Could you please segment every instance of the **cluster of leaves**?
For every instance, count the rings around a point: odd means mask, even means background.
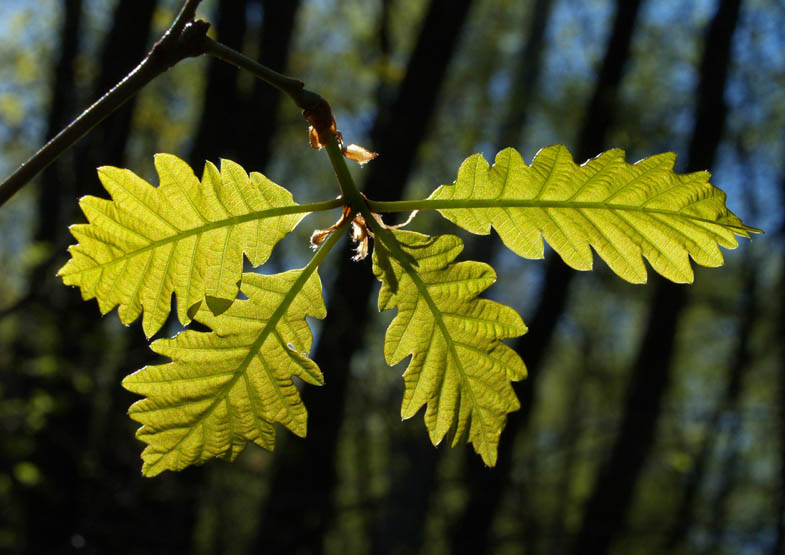
[[[126,169],[100,168],[99,177],[113,200],[84,197],[80,203],[89,223],[70,228],[78,243],[70,248],[71,260],[58,272],[66,285],[80,286],[84,300],[96,298],[103,314],[115,308],[126,325],[143,314],[143,330],[150,338],[168,319],[172,294],[177,298],[177,316],[184,327],[194,320],[211,328],[210,332],[187,331],[152,343],[151,349],[172,362],[148,366],[124,378],[123,387],[145,397],[130,407],[130,416],[142,425],[136,435],[148,445],[142,454],[144,475],[179,469],[216,457],[234,459],[250,441],[272,451],[278,422],[299,436],[306,435],[307,414],[292,377],[317,386],[323,383],[321,371],[308,356],[313,339],[305,316],[324,317],[326,312],[317,267],[351,224],[356,241],[374,240],[373,273],[381,282],[379,310],[398,309],[385,337],[384,356],[391,366],[409,357],[401,416],[410,419],[426,404],[425,423],[435,446],[448,437],[453,445],[469,440],[488,466],[493,466],[506,415],[520,407],[511,384],[527,376],[523,360],[502,340],[523,335],[527,327],[512,308],[477,297],[497,279],[490,265],[471,261],[455,262],[464,245],[456,235],[432,236],[386,227],[377,213],[410,210],[436,210],[460,227],[474,234],[488,234],[493,227],[510,250],[525,258],[542,258],[545,239],[570,267],[591,270],[594,249],[615,273],[632,283],[646,282],[645,257],[656,272],[675,282],[692,282],[690,259],[707,267],[724,263],[719,247],[736,248],[736,235],[747,237],[755,232],[725,207],[725,194],[709,183],[709,173],[674,174],[675,154],[660,154],[629,165],[622,150],[611,150],[579,166],[562,145],[542,149],[529,166],[513,148],[500,151],[492,167],[479,153],[468,158],[461,166],[455,183],[439,187],[427,200],[386,203],[369,200],[360,208],[341,199],[300,206],[287,190],[224,159],[219,169],[208,161],[201,180],[175,155],[159,155],[154,159],[160,183],[156,188]],[[307,213],[343,207],[342,220],[319,235],[321,246],[306,267],[274,275],[242,273],[243,254],[257,267],[266,262],[275,246]],[[240,290],[248,300],[236,299]]]

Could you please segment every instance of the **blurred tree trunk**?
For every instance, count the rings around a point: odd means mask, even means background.
[[[58,51],[59,55],[50,89],[53,93],[47,124],[45,139],[49,140],[68,124],[74,115],[76,96],[76,88],[74,74],[74,65],[79,47],[82,13],[82,0],[64,0],[63,5],[63,23]],[[61,238],[64,225],[63,216],[61,212],[62,201],[57,189],[65,182],[73,186],[73,179],[67,159],[61,158],[46,169],[39,178],[41,183],[38,202],[38,223],[35,240],[47,243],[53,248],[57,240]],[[31,290],[44,277],[40,275],[38,279],[32,279]]]
[[[69,0],[63,3],[58,50],[59,54],[53,73],[50,87],[54,92],[51,102],[44,139],[49,140],[65,125],[73,109],[76,90],[74,79],[74,63],[78,52],[82,20],[82,0]],[[0,519],[17,531],[16,537],[8,544],[8,548],[19,552],[32,550],[38,546],[65,545],[63,539],[67,537],[68,530],[56,523],[47,530],[58,539],[49,542],[31,537],[31,533],[40,535],[38,515],[63,501],[57,494],[44,486],[14,490],[13,495],[19,495],[18,507],[16,501],[0,508]],[[34,234],[35,240],[45,244],[51,249],[62,237],[60,208],[62,203],[58,187],[60,177],[69,174],[66,163],[60,159],[41,174],[37,203],[39,216]],[[28,399],[32,391],[41,386],[41,381],[26,371],[25,360],[34,356],[34,348],[28,344],[23,323],[19,336],[10,350],[17,362],[0,374],[0,386],[4,399]],[[11,319],[20,308],[35,310],[45,284],[52,281],[51,260],[46,260],[32,269],[28,292],[23,300],[19,301],[15,308],[2,317]],[[0,470],[10,472],[26,450],[9,437],[3,437],[0,453]],[[38,462],[35,458],[45,461],[50,454],[38,446],[39,435],[28,439],[34,453],[33,464]]]
[[[566,551],[569,547],[568,540],[567,520],[571,502],[571,495],[576,466],[579,461],[579,443],[584,426],[585,404],[583,397],[584,390],[591,377],[591,372],[597,367],[597,363],[594,359],[594,346],[600,344],[600,340],[595,330],[586,330],[581,339],[581,363],[578,370],[579,374],[570,388],[566,412],[564,430],[559,444],[565,452],[563,464],[559,470],[559,479],[556,491],[557,507],[551,520],[551,537],[556,539],[556,543],[551,545],[560,552]]]
[[[723,551],[723,542],[729,537],[735,540],[732,523],[729,531],[728,520],[728,512],[730,499],[740,474],[741,458],[740,449],[743,436],[741,429],[742,418],[738,414],[732,421],[726,434],[729,441],[720,458],[722,462],[719,474],[721,479],[715,496],[711,503],[710,524],[710,540],[708,552],[715,553]]]
[[[381,68],[379,81],[377,85],[375,97],[377,106],[381,107],[390,105],[394,99],[395,89],[390,83],[389,71],[392,53],[391,30],[391,12],[393,0],[381,0],[381,4],[377,21],[378,51],[378,62]]]
[[[688,533],[696,519],[696,504],[700,490],[706,478],[705,474],[713,453],[716,440],[721,432],[723,416],[730,414],[737,410],[742,391],[744,373],[750,361],[748,348],[750,337],[757,315],[755,300],[757,296],[757,272],[751,257],[747,253],[742,264],[744,276],[744,288],[740,299],[738,331],[736,335],[737,344],[729,368],[725,390],[715,409],[709,417],[701,444],[695,457],[693,466],[688,474],[682,499],[674,517],[673,524],[665,548],[672,550],[684,544]],[[737,414],[731,421],[731,428],[723,432],[733,446],[740,419]],[[729,482],[733,478],[723,472],[723,482]],[[723,504],[716,500],[714,507],[718,507]]]
[[[144,57],[148,51],[153,14],[158,0],[136,0],[132,2],[118,2],[114,13],[112,26],[103,44],[98,75],[93,88],[93,99],[99,98],[129,73]],[[78,195],[91,194],[99,195],[103,193],[95,172],[96,167],[103,165],[123,166],[125,149],[130,132],[132,118],[137,98],[132,98],[107,119],[93,129],[85,140],[81,142],[77,151],[77,173],[82,177],[76,191]]]
[[[239,162],[254,168],[264,168],[269,161],[272,151],[273,141],[278,125],[278,110],[282,96],[279,92],[263,82],[256,80],[248,105],[247,128],[245,134],[246,152],[240,157]],[[260,49],[258,55],[260,63],[282,73],[285,70],[295,27],[295,16],[301,4],[301,0],[254,0],[262,4],[263,14]]]
[[[391,438],[390,455],[388,467],[390,474],[390,489],[378,506],[375,516],[375,524],[372,539],[372,552],[379,554],[406,554],[416,552],[422,545],[428,510],[436,484],[436,471],[439,452],[431,445],[420,426],[409,426]]]
[[[778,389],[778,408],[780,451],[779,486],[775,498],[775,506],[774,510],[776,537],[774,548],[771,553],[776,555],[785,553],[785,345],[780,343],[780,361]],[[780,332],[774,337],[785,338],[785,253],[783,253],[783,262],[781,271],[779,292],[780,312],[779,324],[774,328]],[[782,205],[781,210],[785,215],[785,174],[783,174],[780,184]],[[785,238],[785,221],[778,232],[781,244]]]
[[[629,384],[622,423],[609,457],[603,465],[585,507],[583,521],[574,546],[575,553],[605,553],[623,528],[637,483],[654,442],[656,425],[672,369],[678,319],[687,299],[684,286],[673,284],[657,276],[653,281],[654,293],[651,310]],[[711,168],[721,139],[727,113],[724,95],[730,58],[732,36],[738,19],[741,0],[721,0],[707,33],[701,65],[696,102],[695,126],[690,142],[687,166],[688,172]]]
[[[35,287],[36,297],[28,310],[14,350],[18,357],[18,367],[26,371],[34,370],[42,349],[57,368],[51,376],[31,378],[29,393],[40,387],[50,396],[56,409],[48,417],[45,426],[35,440],[35,449],[28,459],[39,469],[42,480],[40,486],[28,492],[26,507],[28,551],[44,553],[68,551],[73,541],[94,547],[100,544],[111,545],[121,526],[112,530],[95,526],[96,516],[101,514],[102,508],[116,505],[111,488],[98,484],[100,472],[94,465],[96,449],[112,450],[105,444],[92,444],[93,416],[99,396],[97,390],[88,393],[78,387],[79,380],[85,378],[93,384],[104,379],[97,372],[106,370],[100,351],[109,344],[94,304],[83,303],[76,292],[63,290],[50,278],[51,268],[39,272],[35,271],[32,278],[43,280]],[[79,194],[98,192],[99,187],[95,171],[95,163],[120,163],[129,132],[132,102],[97,128],[73,150],[72,179],[58,179],[70,157],[65,157],[41,176],[44,187],[39,203],[41,210],[37,238],[58,246],[66,241],[66,230],[61,223],[71,220]],[[102,95],[140,61],[146,52],[155,1],[120,2],[115,11],[112,26],[104,40],[94,97]],[[67,1],[61,57],[55,72],[56,87],[48,131],[57,129],[70,118],[69,104],[75,93],[72,57],[78,48],[80,5]],[[42,335],[50,342],[44,347],[36,343]],[[172,520],[160,519],[162,525]]]
[[[420,545],[425,528],[427,511],[436,483],[438,453],[422,435],[421,430],[410,428],[396,435],[393,451],[400,454],[400,460],[392,466],[395,474],[390,493],[377,520],[377,531],[374,537],[374,552],[387,552],[390,547],[410,551]],[[499,131],[499,147],[516,145],[520,142],[528,113],[528,108],[538,84],[542,66],[542,54],[545,33],[553,6],[552,0],[537,0],[530,9],[528,24],[523,32],[526,37],[514,75],[513,88],[508,96],[504,119]],[[489,261],[497,248],[488,248],[488,242],[476,237],[466,239],[466,259]],[[468,457],[477,457],[472,450]]]
[[[362,425],[357,427],[354,445],[356,476],[355,492],[359,503],[365,505],[366,509],[359,511],[361,537],[372,546],[379,520],[378,516],[381,506],[377,499],[372,499],[374,440],[374,434],[370,426]],[[377,110],[388,109],[395,97],[397,86],[390,77],[390,68],[393,46],[391,39],[391,29],[393,0],[382,0],[376,22],[377,51],[375,63],[380,67],[374,97]],[[378,402],[370,395],[362,395],[363,402],[355,410],[361,415],[368,415],[378,408]]]
[[[206,83],[199,123],[190,155],[190,162],[197,175],[201,175],[201,169],[207,159],[218,165],[219,158],[228,158],[244,165],[239,159],[238,150],[244,147],[244,142],[238,140],[237,128],[246,119],[246,103],[242,101],[237,85],[238,69],[231,65],[216,58],[209,58]],[[213,15],[215,23],[216,39],[230,48],[243,52],[246,33],[246,0],[222,0],[216,6]]]
[[[525,34],[526,39],[519,57],[519,62],[514,74],[512,88],[507,99],[506,116],[502,122],[499,132],[498,149],[502,149],[510,146],[515,147],[520,143],[529,114],[529,107],[534,97],[534,93],[539,85],[543,59],[542,55],[545,44],[545,33],[549,23],[554,3],[553,0],[536,0],[530,9],[530,19]]]
[[[260,80],[255,80],[250,94],[243,94],[238,85],[238,69],[212,57],[209,62],[207,83],[200,123],[190,158],[194,168],[200,168],[208,158],[215,163],[222,157],[232,159],[249,170],[261,171],[269,161],[274,137],[277,130],[278,112],[281,93]],[[218,4],[215,17],[218,40],[235,50],[243,51],[249,35],[260,36],[258,56],[259,62],[275,71],[284,72],[294,32],[295,17],[301,2],[297,0],[282,2],[275,0],[224,0]],[[262,7],[261,28],[247,29],[246,14],[248,7],[256,4]]]
[[[331,522],[334,510],[333,493],[337,480],[336,457],[339,430],[342,424],[351,357],[362,345],[363,331],[367,325],[370,296],[374,281],[368,259],[360,263],[351,262],[350,245],[341,250],[337,279],[328,294],[328,311],[314,357],[325,375],[326,385],[318,390],[306,388],[302,395],[309,412],[308,439],[285,442],[277,455],[270,493],[255,545],[256,552],[264,549],[275,552],[300,550],[311,554],[323,551],[323,537]],[[380,201],[400,198],[415,160],[417,150],[425,134],[450,58],[454,52],[471,0],[432,0],[397,96],[390,106],[381,108],[371,133],[372,148],[382,155],[366,168],[365,194]]]
[[[494,469],[487,469],[477,457],[468,458],[469,501],[455,528],[453,536],[453,549],[467,552],[482,553],[488,551],[492,524],[504,493],[509,484],[512,467],[513,448],[519,431],[526,427],[533,408],[535,383],[559,318],[565,308],[569,283],[573,273],[557,256],[551,256],[547,263],[544,282],[545,286],[541,294],[540,303],[532,319],[528,321],[529,332],[516,342],[515,347],[527,365],[529,374],[527,379],[514,385],[522,409],[509,415],[503,438],[499,445],[497,464]],[[605,148],[606,135],[610,128],[623,71],[628,58],[631,40],[641,0],[618,0],[613,27],[592,97],[579,132],[575,159],[580,162]]]

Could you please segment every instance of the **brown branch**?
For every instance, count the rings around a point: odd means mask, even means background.
[[[25,162],[12,174],[0,184],[0,207],[15,194],[95,126],[105,119],[156,77],[183,59],[200,55],[204,52],[206,33],[209,26],[207,22],[195,19],[196,9],[201,0],[186,0],[182,8],[172,24],[138,66],[87,109]]]

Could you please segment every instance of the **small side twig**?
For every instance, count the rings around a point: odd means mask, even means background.
[[[26,161],[12,174],[0,184],[0,207],[9,200],[12,196],[88,132],[126,102],[153,79],[183,59],[200,55],[204,52],[204,42],[209,23],[195,19],[196,9],[201,0],[186,0],[182,8],[170,27],[138,66]]]

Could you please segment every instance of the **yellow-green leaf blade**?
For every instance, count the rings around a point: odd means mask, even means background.
[[[275,244],[294,228],[308,211],[294,202],[291,194],[258,173],[248,174],[234,162],[223,159],[220,170],[207,161],[201,182],[186,163],[172,155],[159,153],[154,160],[160,183],[154,187],[128,170],[106,167],[99,169],[99,176],[112,201],[87,196],[79,203],[89,223],[72,226],[70,230],[79,243],[68,248],[71,258],[59,272],[65,284],[80,287],[85,300],[96,297],[103,314],[118,306],[121,320],[127,325],[143,313],[143,328],[148,338],[160,329],[169,314],[172,294],[176,294],[179,320],[186,325],[205,298],[213,313],[225,310],[236,296],[245,253],[255,267],[268,259]]]
[[[400,248],[415,264],[392,257],[390,248],[378,236],[374,252],[374,273],[382,283],[379,299],[380,310],[397,307],[398,311],[387,331],[385,339],[385,358],[391,366],[412,355],[403,377],[405,386],[401,417],[410,418],[426,404],[425,422],[433,444],[438,444],[449,434],[453,435],[453,446],[466,437],[489,466],[495,465],[499,437],[506,421],[506,414],[520,408],[510,382],[525,378],[526,369],[520,357],[501,340],[525,334],[526,328],[518,314],[509,307],[476,297],[496,280],[496,275],[490,266],[477,262],[454,262],[463,247],[460,238],[450,235],[431,237],[408,231],[390,231]]]
[[[542,258],[544,238],[569,266],[579,270],[590,270],[593,263],[592,248],[622,278],[635,283],[646,282],[645,256],[656,272],[675,282],[691,282],[694,274],[688,258],[703,266],[720,266],[724,261],[719,246],[733,248],[737,247],[736,235],[747,237],[758,230],[747,226],[725,206],[725,193],[708,183],[709,172],[678,174],[673,171],[675,155],[671,153],[655,155],[633,164],[627,163],[621,150],[610,150],[579,166],[564,146],[556,145],[541,150],[530,165],[525,163],[518,152],[510,148],[499,152],[492,168],[479,153],[463,162],[455,184],[441,186],[429,197],[429,201],[447,218],[472,233],[488,234],[492,226],[508,248],[524,258]]]
[[[142,454],[144,475],[153,476],[165,470],[178,470],[217,457],[233,460],[250,441],[269,450],[273,450],[275,438],[274,423],[280,423],[299,436],[306,436],[307,413],[291,377],[295,376],[316,386],[324,383],[319,367],[307,356],[312,344],[312,336],[305,315],[323,318],[326,312],[321,292],[321,283],[315,271],[297,270],[271,276],[248,274],[243,275],[242,291],[250,300],[237,300],[221,315],[215,315],[203,307],[194,318],[213,329],[210,333],[186,331],[171,339],[158,340],[151,345],[154,351],[171,359],[170,363],[145,367],[123,379],[123,386],[128,390],[146,397],[130,406],[129,415],[142,425],[136,436],[148,445]]]

